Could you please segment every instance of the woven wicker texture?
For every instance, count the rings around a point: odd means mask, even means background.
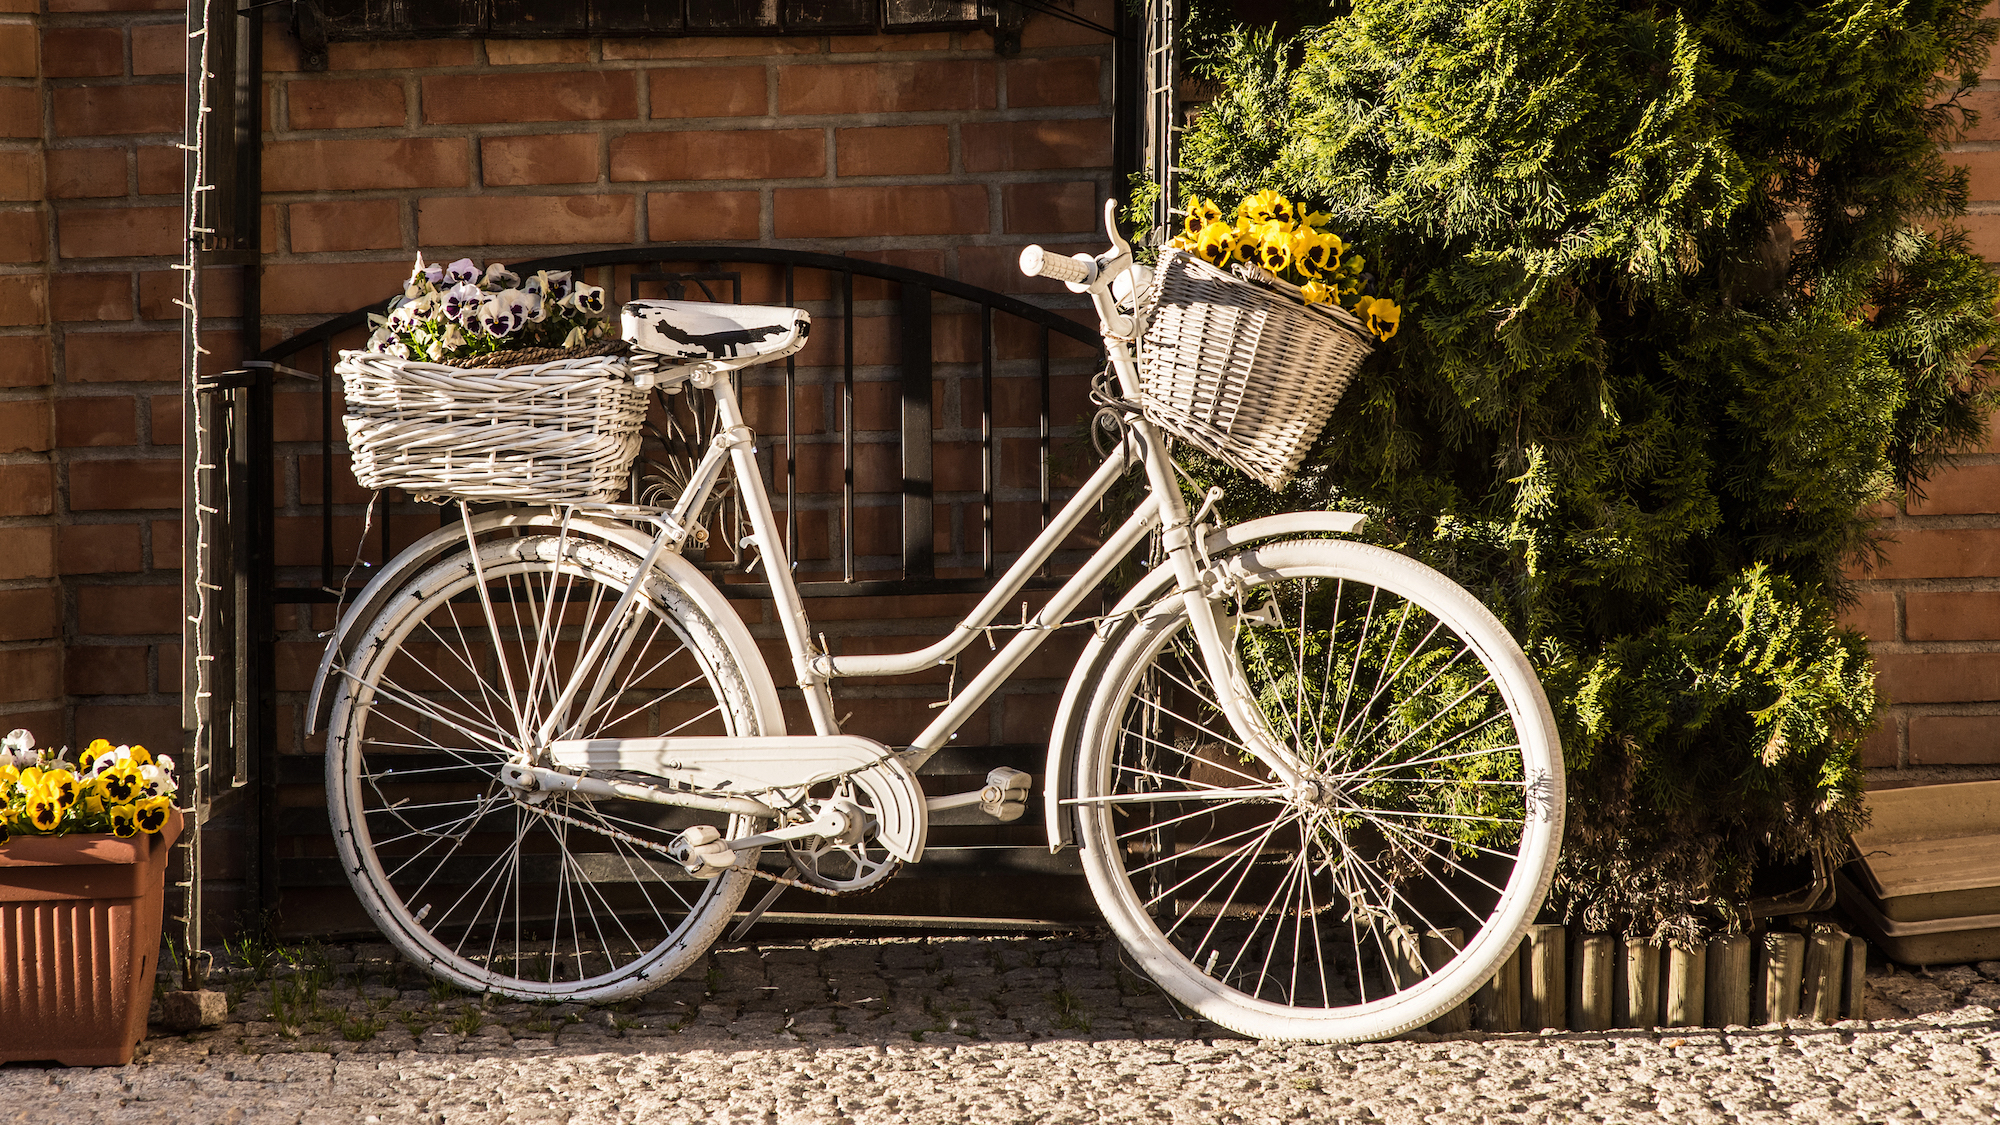
[[[638,450],[648,394],[634,387],[627,365],[617,357],[586,357],[503,369],[466,370],[365,352],[346,351],[336,369],[343,378],[347,412],[344,419],[356,479],[367,489],[401,488],[421,499],[447,498],[528,503],[605,502],[617,499],[627,486],[630,466]]]
[[[1366,329],[1346,311],[1327,305],[1307,307],[1284,282],[1253,284],[1170,247],[1162,250],[1152,284],[1140,301],[1146,328],[1139,344],[1146,416],[1154,422],[1277,491],[1289,481],[1372,346]]]

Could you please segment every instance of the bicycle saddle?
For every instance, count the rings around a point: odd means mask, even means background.
[[[688,362],[756,357],[764,361],[785,357],[802,348],[808,339],[810,319],[808,312],[795,308],[650,299],[630,301],[622,309],[622,336],[638,350]]]

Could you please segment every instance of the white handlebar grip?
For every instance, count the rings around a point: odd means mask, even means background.
[[[1088,281],[1091,271],[1085,263],[1076,259],[1050,254],[1038,245],[1031,245],[1023,249],[1020,259],[1020,269],[1025,275],[1045,277],[1072,284],[1082,284]]]

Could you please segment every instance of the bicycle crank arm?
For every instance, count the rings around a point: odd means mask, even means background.
[[[724,841],[730,849],[741,852],[781,843],[812,838],[836,838],[851,834],[859,836],[858,827],[847,813],[840,809],[829,806],[811,821],[751,836],[732,839]]]
[[[539,767],[511,764],[501,770],[501,779],[504,784],[531,792],[575,792],[587,797],[627,800],[773,819],[777,814],[771,807],[752,798],[720,796],[588,776],[579,776]]]

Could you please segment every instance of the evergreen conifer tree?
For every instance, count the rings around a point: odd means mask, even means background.
[[[1310,202],[1375,257],[1376,286],[1404,306],[1403,330],[1367,363],[1290,494],[1277,498],[1238,478],[1228,484],[1235,515],[1307,505],[1369,510],[1380,539],[1427,560],[1485,597],[1535,660],[1560,719],[1571,778],[1568,833],[1554,903],[1587,924],[1689,939],[1752,895],[1758,870],[1836,849],[1859,815],[1858,743],[1872,725],[1876,697],[1865,641],[1837,625],[1846,571],[1880,549],[1866,509],[1916,488],[1953,451],[1978,438],[1989,402],[1979,357],[1996,336],[1993,279],[1949,220],[1965,211],[1965,179],[1937,150],[1972,118],[1960,105],[1996,35],[1978,0],[1724,0],[1625,4],[1596,0],[1355,0],[1344,16],[1288,42],[1241,29],[1210,43],[1204,70],[1220,91],[1184,137],[1185,190],[1225,204],[1264,187]]]

